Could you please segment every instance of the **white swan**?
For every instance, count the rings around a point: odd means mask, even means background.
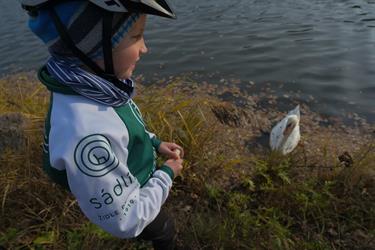
[[[299,105],[294,109],[292,110],[275,126],[273,128],[270,135],[270,146],[272,150],[278,151],[285,155],[293,151],[296,146],[297,146],[300,139],[300,129],[299,125],[300,121],[300,110]]]

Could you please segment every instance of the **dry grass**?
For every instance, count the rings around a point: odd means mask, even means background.
[[[322,125],[323,118],[309,110],[308,104],[302,104],[302,141],[299,147],[287,158],[268,151],[264,134],[284,114],[277,109],[277,101],[268,94],[253,96],[242,94],[237,88],[221,89],[199,85],[186,78],[172,78],[166,86],[139,86],[137,100],[151,131],[155,131],[163,140],[179,142],[185,149],[185,169],[182,178],[177,179],[166,206],[176,219],[179,233],[178,245],[183,249],[375,249],[375,163],[374,127],[362,120],[357,126],[345,126],[340,122],[332,122],[328,125]],[[73,197],[50,182],[41,170],[41,143],[44,117],[49,98],[48,93],[29,75],[17,75],[0,81],[0,113],[3,123],[1,133],[2,138],[14,138],[1,149],[0,198],[1,212],[0,235],[0,247],[13,249],[150,249],[149,243],[115,239],[87,221],[79,209]],[[227,92],[244,101],[241,108],[230,102],[223,102],[214,96]]]

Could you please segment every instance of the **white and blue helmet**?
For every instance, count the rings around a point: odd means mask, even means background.
[[[166,17],[171,18],[177,18],[169,5],[166,0],[88,0],[101,8],[113,12],[120,12],[141,13],[154,15]],[[24,8],[28,10],[37,9],[63,2],[65,0],[21,0],[20,2]]]

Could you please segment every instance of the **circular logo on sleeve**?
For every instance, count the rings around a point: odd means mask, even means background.
[[[77,165],[80,171],[89,176],[94,177],[101,177],[107,174],[118,167],[119,161],[112,150],[109,140],[105,136],[98,134],[94,134],[86,137],[81,140],[76,147],[74,155],[76,165]]]

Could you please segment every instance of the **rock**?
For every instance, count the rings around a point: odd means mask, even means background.
[[[228,125],[234,127],[240,127],[242,119],[241,118],[241,112],[233,106],[229,105],[216,105],[211,109],[214,114],[219,121],[220,123]]]
[[[354,162],[353,161],[352,157],[346,150],[344,153],[339,156],[338,157],[339,160],[341,165],[343,165],[345,167],[352,167]]]

